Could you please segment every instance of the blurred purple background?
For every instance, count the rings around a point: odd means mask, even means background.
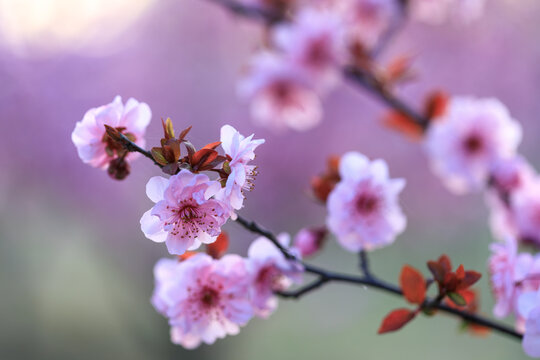
[[[386,279],[394,281],[403,262],[423,269],[423,262],[444,252],[467,267],[485,272],[491,237],[487,224],[487,213],[481,196],[456,197],[448,193],[429,170],[420,145],[386,129],[379,124],[385,108],[360,89],[345,84],[326,99],[323,125],[304,133],[277,134],[254,126],[248,117],[247,105],[235,97],[236,81],[243,66],[259,45],[261,28],[202,0],[146,0],[134,5],[129,1],[51,0],[0,0],[0,165],[0,282],[2,298],[0,305],[0,359],[216,358],[227,359],[321,358],[355,356],[366,358],[465,358],[482,357],[496,359],[525,358],[518,343],[495,334],[483,340],[457,333],[458,321],[442,317],[417,321],[399,334],[381,338],[375,335],[380,319],[390,308],[404,305],[403,301],[374,291],[333,285],[298,302],[281,301],[280,308],[268,321],[253,320],[238,336],[188,352],[169,343],[167,322],[151,306],[149,300],[153,286],[152,267],[159,257],[167,256],[165,248],[145,239],[139,228],[139,217],[152,205],[143,192],[146,180],[159,173],[149,161],[137,160],[131,176],[124,182],[111,181],[106,174],[81,163],[70,138],[74,126],[88,108],[108,103],[117,94],[149,103],[153,113],[146,143],[157,143],[161,135],[160,117],[171,117],[177,129],[193,125],[191,139],[198,147],[218,139],[220,126],[228,123],[246,133],[267,139],[256,156],[260,174],[242,213],[276,231],[297,232],[302,226],[323,224],[326,211],[307,196],[311,176],[324,170],[326,156],[356,149],[372,158],[384,158],[390,165],[391,176],[408,179],[401,201],[410,225],[393,246],[372,254],[373,269]],[[384,62],[401,53],[414,53],[418,80],[400,89],[400,93],[416,107],[430,90],[442,89],[453,94],[498,97],[524,126],[525,138],[520,150],[536,168],[540,168],[540,95],[540,3],[536,0],[490,0],[484,18],[468,26],[452,24],[435,27],[411,22],[383,57]],[[356,258],[331,243],[317,262],[342,271],[356,271]],[[225,229],[232,234],[232,250],[243,253],[253,237],[231,222]],[[493,302],[486,276],[481,283],[483,312],[490,315]]]

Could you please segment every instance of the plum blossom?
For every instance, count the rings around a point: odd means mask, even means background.
[[[405,229],[406,219],[398,203],[398,196],[406,184],[404,179],[390,179],[386,162],[379,160],[370,161],[366,156],[356,152],[349,152],[342,157],[339,166],[341,180],[331,192],[327,202],[327,227],[335,234],[340,245],[349,251],[371,250],[391,244],[399,233]]]
[[[303,267],[296,262],[286,259],[279,249],[269,240],[263,237],[260,237],[253,241],[248,250],[248,268],[251,275],[252,282],[251,289],[251,298],[255,313],[258,317],[267,318],[277,307],[277,299],[273,292],[286,290],[293,282],[300,283],[303,271]],[[290,238],[288,234],[283,233],[278,236],[278,241],[285,247],[289,246]],[[289,251],[300,260],[300,255],[296,249],[293,248]]]
[[[346,48],[343,21],[336,11],[331,11],[327,9],[320,9],[305,7],[295,17],[293,23],[278,26],[274,31],[273,38],[278,48],[284,52],[288,60],[298,67],[298,71],[305,71],[314,79],[317,86],[321,91],[325,91],[335,86],[339,80],[341,75],[339,66],[343,64],[346,54]]]
[[[477,19],[483,14],[486,0],[411,0],[409,6],[411,17],[419,21],[435,25],[440,24],[450,19],[454,19],[463,23],[467,23]]]
[[[235,255],[227,255],[217,261],[205,254],[199,253],[182,262],[166,259],[159,260],[154,269],[155,279],[155,288],[152,298],[152,302],[158,312],[167,317],[171,326],[171,339],[173,343],[179,344],[189,349],[196,348],[202,342],[209,344],[214,343],[216,339],[238,334],[240,327],[246,324],[251,318],[254,310],[248,297],[249,293],[250,278],[247,269],[245,259]]]
[[[490,171],[490,186],[486,194],[486,201],[490,210],[490,224],[492,231],[497,238],[503,239],[507,236],[519,236],[510,202],[514,193],[519,190],[527,186],[535,178],[535,171],[521,155],[516,157],[497,161]]]
[[[518,300],[518,311],[520,316],[526,319],[525,322],[525,330],[522,345],[525,353],[530,356],[536,358],[540,357],[540,290],[536,291],[529,291],[522,294]]]
[[[457,97],[450,100],[447,110],[444,115],[435,119],[427,131],[425,146],[434,172],[439,175],[449,189],[455,193],[461,194],[471,191],[483,189],[487,184],[490,177],[490,171],[496,162],[506,158],[513,158],[522,136],[521,126],[510,115],[507,108],[499,101],[495,99],[479,99],[467,97]]]
[[[320,99],[314,88],[313,82],[306,73],[299,71],[297,67],[283,57],[269,52],[262,52],[253,58],[248,75],[239,85],[239,93],[242,97],[249,98],[251,102],[251,115],[256,122],[264,126],[280,131],[290,128],[300,131],[308,130],[316,125],[321,121],[322,113],[322,107]]]
[[[229,125],[226,125],[221,128],[221,144],[226,154],[230,159],[228,162],[229,173],[224,187],[216,196],[216,198],[230,205],[230,215],[234,220],[236,217],[234,210],[242,209],[244,197],[243,191],[250,190],[254,187],[253,181],[257,173],[256,166],[247,164],[256,157],[254,152],[257,147],[266,141],[263,139],[253,139],[253,134],[247,137],[240,134],[236,129]]]
[[[536,288],[540,285],[540,281],[525,281],[528,277],[537,272],[539,263],[531,254],[525,253],[518,254],[517,249],[517,240],[511,237],[507,237],[504,243],[493,243],[490,247],[492,254],[489,260],[489,266],[491,285],[496,301],[493,311],[494,315],[500,318],[506,317],[515,311],[518,297],[522,292],[524,288]]]
[[[381,37],[392,25],[397,19],[400,14],[400,6],[396,0],[344,0],[342,9],[347,26],[347,33],[348,41],[352,43],[360,43],[364,48],[369,49],[375,46]]]
[[[187,170],[183,170],[169,179],[158,176],[151,178],[148,182],[146,188],[147,196],[156,203],[153,208],[144,213],[140,221],[141,228],[146,237],[156,242],[165,242],[169,253],[179,255],[183,254],[187,250],[197,249],[201,243],[209,244],[215,241],[221,230],[221,226],[228,220],[230,210],[227,205],[220,201],[212,198],[221,188],[221,184],[216,181],[212,181],[204,174],[194,174]]]
[[[303,257],[311,256],[317,253],[322,247],[325,241],[327,230],[324,226],[320,228],[304,228],[299,231],[296,235],[294,239],[294,248],[298,249]]]
[[[115,159],[123,149],[119,149],[116,144],[111,141],[110,137],[106,134],[104,125],[108,125],[120,131],[138,145],[144,147],[145,143],[144,136],[146,128],[150,122],[151,118],[151,112],[148,105],[131,98],[124,105],[120,96],[116,96],[112,102],[106,105],[91,109],[86,112],[82,120],[77,123],[71,137],[73,142],[77,148],[78,154],[82,161],[94,167],[106,169],[111,161]],[[134,159],[139,154],[133,153],[128,153],[124,158],[128,160]]]
[[[512,193],[510,200],[512,213],[520,240],[540,245],[540,179],[536,178]]]

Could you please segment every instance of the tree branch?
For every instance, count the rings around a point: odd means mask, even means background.
[[[346,79],[362,87],[383,103],[411,119],[425,130],[429,124],[429,119],[413,109],[403,101],[390,92],[371,74],[364,70],[351,66],[344,66],[342,71]],[[236,0],[207,0],[221,5],[236,14],[245,17],[256,20],[261,20],[270,25],[288,20],[282,15],[247,6],[240,3]],[[387,36],[392,37],[401,25],[399,25],[396,29],[391,31]],[[382,49],[376,49],[376,53],[380,52]],[[383,41],[387,42],[387,38]]]
[[[399,296],[403,296],[401,289],[395,285],[382,281],[371,276],[368,267],[366,256],[360,253],[362,268],[368,269],[367,275],[364,269],[364,276],[356,276],[332,272],[304,262],[300,260],[293,255],[277,241],[276,236],[253,221],[249,221],[239,216],[236,221],[242,226],[249,231],[265,237],[274,243],[287,259],[297,262],[303,266],[306,272],[318,275],[318,279],[310,284],[295,291],[287,292],[278,292],[277,294],[286,298],[298,298],[311,292],[330,282],[342,282],[373,287]],[[486,327],[519,340],[524,336],[509,327],[478,315],[452,308],[434,299],[427,298],[422,305],[422,307],[429,307],[460,318],[465,321]]]

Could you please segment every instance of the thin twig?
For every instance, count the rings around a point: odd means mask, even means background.
[[[295,291],[289,292],[278,292],[279,295],[289,298],[298,298],[311,292],[330,282],[342,282],[368,286],[382,290],[399,296],[403,296],[401,289],[395,285],[387,283],[372,276],[364,273],[364,276],[356,276],[332,272],[304,262],[300,260],[293,255],[277,241],[276,236],[253,221],[249,221],[239,216],[236,221],[246,229],[254,233],[264,236],[274,243],[278,247],[285,257],[302,265],[305,271],[320,276],[317,280],[310,284]],[[427,298],[421,307],[429,307],[451,315],[459,317],[465,321],[486,327],[520,340],[524,336],[509,327],[478,315],[459,310],[448,306],[435,299]]]
[[[413,109],[403,101],[387,90],[373,75],[359,68],[350,66],[346,66],[341,69],[345,78],[367,90],[371,94],[390,107],[411,119],[419,125],[425,130],[429,124],[429,119]],[[221,5],[236,14],[241,16],[256,20],[261,20],[270,25],[280,22],[288,21],[285,17],[273,13],[269,13],[255,8],[244,5],[235,0],[207,0]],[[256,11],[257,16],[253,16],[253,11]]]

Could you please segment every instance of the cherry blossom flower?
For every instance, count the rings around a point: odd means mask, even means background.
[[[411,17],[419,21],[435,25],[440,24],[450,19],[456,20],[460,22],[468,23],[479,18],[483,13],[486,0],[411,0],[409,6]]]
[[[303,270],[302,266],[295,262],[287,259],[275,245],[269,240],[263,237],[260,237],[253,241],[248,250],[248,268],[252,278],[251,293],[251,297],[256,316],[267,318],[277,307],[278,302],[274,292],[286,290],[293,282],[301,282]],[[283,233],[278,236],[278,241],[285,247],[289,246],[290,238],[288,234]],[[299,253],[294,248],[289,250],[300,260]]]
[[[525,253],[517,254],[517,240],[511,237],[507,237],[504,243],[493,243],[490,247],[492,254],[489,260],[489,269],[491,277],[491,286],[495,297],[496,303],[493,311],[494,315],[500,318],[508,316],[515,311],[517,303],[516,302],[524,287],[536,287],[540,285],[540,278],[536,281],[528,281],[524,283],[525,279],[535,273],[539,263],[531,254]]]
[[[226,155],[231,158],[228,162],[228,167],[230,171],[224,187],[216,196],[216,198],[230,205],[230,215],[234,220],[236,217],[234,210],[242,209],[244,197],[243,192],[251,190],[254,186],[254,179],[257,173],[256,166],[247,164],[256,157],[254,152],[257,147],[266,141],[263,139],[253,139],[253,134],[247,137],[240,134],[236,129],[229,125],[226,125],[221,128],[221,143]]]
[[[519,315],[526,319],[525,322],[525,329],[522,346],[526,354],[532,357],[540,358],[540,290],[536,291],[529,291],[522,294],[518,300],[518,309]]]
[[[314,88],[313,82],[309,78],[306,73],[299,71],[298,68],[284,58],[270,52],[263,52],[253,58],[248,76],[240,83],[239,90],[240,96],[251,99],[251,115],[256,122],[264,126],[280,131],[290,128],[300,131],[308,130],[320,122],[322,115],[322,107],[319,97]]]
[[[533,243],[540,245],[540,179],[537,178],[529,182],[524,186],[515,191],[510,198],[512,214],[515,220],[515,224],[517,229],[518,235],[521,241]]]
[[[284,51],[288,60],[298,67],[300,71],[306,71],[311,78],[315,79],[316,84],[320,91],[326,91],[335,86],[341,78],[340,66],[345,61],[346,49],[343,21],[337,12],[326,9],[320,9],[305,7],[295,17],[293,23],[281,25],[274,30],[273,37],[277,47]]]
[[[303,257],[311,256],[317,253],[322,247],[326,238],[327,230],[324,226],[321,228],[305,228],[300,230],[296,235],[294,239],[294,248],[298,249]]]
[[[519,235],[511,206],[512,194],[525,187],[535,178],[535,170],[520,155],[513,158],[497,161],[491,170],[490,186],[486,194],[486,201],[490,210],[490,225],[495,238],[503,239],[507,236],[517,237]]]
[[[253,308],[248,297],[249,291],[250,279],[244,259],[236,255],[227,255],[217,261],[205,254],[199,253],[180,263],[176,263],[172,260],[162,260],[157,263],[154,270],[156,284],[152,301],[157,310],[169,319],[171,327],[171,340],[175,343],[190,349],[196,348],[202,342],[209,344],[214,343],[216,339],[238,334],[240,326],[245,325],[251,318],[253,314]]]
[[[490,171],[496,162],[506,158],[513,158],[523,135],[519,123],[512,119],[506,107],[496,99],[479,99],[464,97],[457,97],[450,100],[447,110],[443,116],[435,119],[428,129],[425,144],[434,172],[438,174],[450,190],[459,194],[482,189],[487,185],[490,175]]]
[[[369,49],[376,45],[381,36],[392,26],[392,22],[396,21],[400,13],[400,9],[397,1],[393,0],[347,0],[343,2],[344,8],[343,12],[348,29],[348,40],[350,43],[359,42],[364,48]]]
[[[111,161],[115,158],[122,149],[118,149],[116,144],[114,144],[106,133],[104,125],[108,125],[117,129],[133,141],[139,146],[144,147],[145,143],[144,136],[146,128],[150,122],[151,118],[151,112],[149,106],[134,99],[130,98],[124,106],[119,95],[110,103],[87,111],[82,120],[77,123],[72,134],[72,140],[77,148],[78,154],[82,161],[94,167],[106,169]],[[128,153],[124,158],[132,161],[138,154],[134,153]]]
[[[187,170],[184,170],[168,179],[159,176],[151,178],[148,182],[146,188],[147,196],[156,203],[153,208],[147,211],[140,220],[142,230],[146,237],[156,242],[166,242],[169,253],[179,255],[183,254],[187,250],[196,249],[202,243],[208,244],[214,242],[221,230],[221,226],[225,223],[229,216],[230,211],[226,204],[213,198],[221,188],[220,182],[212,181],[204,174],[194,174]]]
[[[387,164],[382,160],[369,161],[368,157],[356,152],[349,152],[342,157],[339,166],[341,180],[332,191],[329,196],[327,204],[328,215],[327,220],[328,227],[336,236],[339,243],[348,251],[357,252],[361,250],[371,250],[391,244],[397,235],[405,229],[406,219],[398,203],[398,196],[405,184],[405,179],[389,179]]]

